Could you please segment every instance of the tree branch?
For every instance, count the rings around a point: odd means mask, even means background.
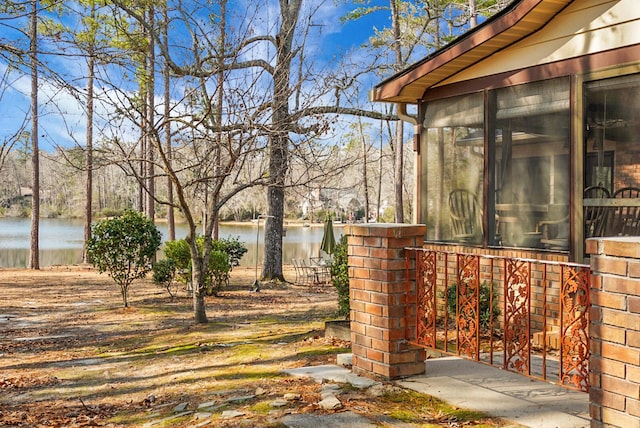
[[[331,114],[342,114],[388,121],[396,121],[400,120],[398,116],[393,114],[389,114],[373,111],[356,108],[352,108],[336,106],[318,106],[316,107],[308,107],[294,114],[297,119],[316,115]]]

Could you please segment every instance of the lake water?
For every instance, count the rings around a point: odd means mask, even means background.
[[[59,265],[81,264],[84,227],[83,219],[42,219],[40,225],[40,267]],[[20,218],[0,218],[0,268],[26,268],[29,261],[30,219]],[[292,258],[307,258],[319,255],[323,232],[323,225],[313,225],[309,228],[298,225],[286,225],[286,235],[283,240],[283,263],[290,264]],[[220,238],[237,237],[249,249],[241,261],[241,266],[256,266],[256,241],[259,242],[257,252],[258,264],[262,263],[263,251],[264,222],[260,221],[259,236],[256,223],[236,224],[220,224]],[[178,239],[186,237],[187,228],[182,225],[176,225],[176,235]],[[343,230],[341,225],[334,225],[335,238],[338,240]],[[168,227],[164,224],[158,224],[158,228],[166,239]]]

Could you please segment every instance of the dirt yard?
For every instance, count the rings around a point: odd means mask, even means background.
[[[249,291],[254,279],[254,269],[234,269],[230,286],[218,297],[207,298],[208,324],[194,325],[191,301],[182,289],[176,299],[150,281],[137,281],[130,287],[130,307],[124,309],[119,289],[109,277],[81,267],[56,267],[37,271],[0,269],[0,426],[32,427],[39,426],[71,427],[92,426],[283,426],[277,418],[288,413],[328,412],[318,408],[320,386],[311,380],[291,378],[281,373],[285,368],[334,363],[336,354],[349,351],[349,342],[324,338],[324,320],[332,318],[337,308],[337,297],[332,287],[304,287],[287,284],[264,284],[259,293]],[[485,419],[479,414],[463,416],[425,396],[396,391],[375,399],[354,389],[339,396],[346,409],[369,416],[404,414],[403,420],[413,426],[463,426],[499,426],[498,422]],[[191,410],[206,406],[220,410],[199,420],[197,411],[175,416],[181,407]],[[274,408],[272,403],[287,394],[297,397],[280,408]],[[222,417],[223,410],[237,411],[232,418]],[[285,276],[293,278],[293,272],[286,270]]]

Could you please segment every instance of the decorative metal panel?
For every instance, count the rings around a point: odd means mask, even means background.
[[[508,370],[514,370],[521,373],[530,374],[530,289],[531,271],[529,262],[516,259],[505,259],[505,273],[504,334],[504,368]]]
[[[436,348],[436,335],[437,331],[436,320],[436,283],[437,277],[436,262],[437,252],[432,252],[422,251],[417,253],[417,279],[419,286],[417,292],[417,342],[427,347]]]
[[[458,254],[457,263],[457,313],[456,317],[458,334],[458,354],[465,355],[477,360],[479,352],[479,257],[474,255],[468,255]]]
[[[589,324],[588,316],[590,305],[589,291],[590,283],[590,273],[588,269],[564,266],[562,270],[561,306],[560,310],[561,322],[561,362],[560,383],[570,385],[584,391],[589,391],[588,362],[590,354],[588,330]]]

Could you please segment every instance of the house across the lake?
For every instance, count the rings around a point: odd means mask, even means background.
[[[447,46],[376,86],[371,92],[372,100],[397,104],[401,112],[411,111],[410,104],[417,113],[400,115],[416,127],[415,143],[417,180],[415,223],[427,224],[426,242],[459,245],[480,249],[521,249],[543,258],[547,253],[568,261],[585,261],[585,239],[591,237],[640,235],[640,8],[636,0],[519,0]]]

